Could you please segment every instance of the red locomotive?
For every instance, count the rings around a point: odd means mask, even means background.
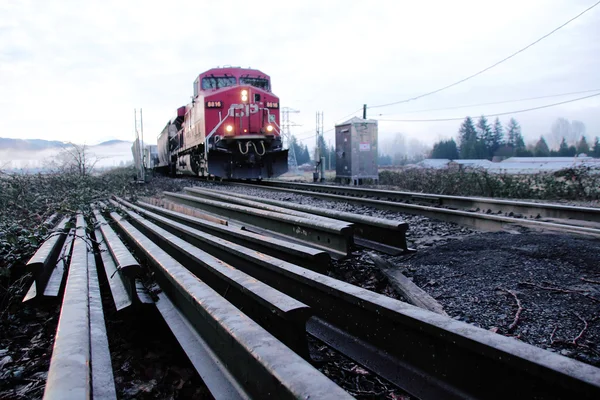
[[[212,176],[230,179],[261,179],[265,177],[275,177],[287,172],[288,150],[283,149],[280,127],[279,98],[272,93],[270,77],[258,70],[235,67],[213,68],[203,73],[194,81],[192,102],[178,109],[176,117],[168,122],[158,138],[158,169],[175,174],[185,174],[199,176]]]

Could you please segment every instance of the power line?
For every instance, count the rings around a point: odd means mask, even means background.
[[[403,100],[369,107],[369,109],[389,106],[408,102],[437,93],[457,85],[473,78],[501,64],[519,54],[548,37],[573,21],[600,4],[600,0],[577,15],[545,35],[530,44],[488,67],[477,72],[467,77],[441,88],[424,94]]]
[[[600,92],[595,94],[586,96],[557,103],[550,104],[531,108],[513,111],[500,113],[491,114],[483,115],[485,117],[493,117],[514,114],[526,112],[555,106],[569,103],[597,96],[600,96]],[[405,120],[399,119],[378,119],[378,121],[387,122],[440,122],[462,120],[466,117],[457,117],[455,118],[427,119],[418,120],[412,119]]]
[[[579,94],[585,93],[596,92],[600,91],[600,87],[599,89],[587,90],[557,94],[541,96],[520,99],[508,100],[493,102],[482,103],[449,107],[429,109],[426,109],[404,112],[401,114],[411,114],[425,112],[438,111],[451,110],[455,109],[475,107],[491,105],[502,104],[527,101],[548,98]],[[392,114],[379,114],[375,116],[392,115]]]
[[[357,110],[345,116],[338,119],[333,120],[336,121],[342,120],[348,117],[352,116],[358,112],[363,110],[363,108],[362,107]]]

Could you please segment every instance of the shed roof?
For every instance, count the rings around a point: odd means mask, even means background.
[[[372,124],[377,124],[378,120],[368,119],[364,119],[356,117],[352,117],[352,118],[342,123],[335,125],[337,126],[335,127],[340,126],[355,124],[365,124],[363,123]]]

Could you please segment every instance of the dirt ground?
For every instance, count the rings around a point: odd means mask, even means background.
[[[407,275],[413,278],[416,284],[427,291],[440,302],[452,317],[549,350],[600,367],[600,241],[567,235],[531,233],[523,234],[497,233],[486,233],[467,237],[422,251],[406,262],[399,264],[407,268]],[[518,310],[517,299],[522,308],[519,318],[515,317]]]

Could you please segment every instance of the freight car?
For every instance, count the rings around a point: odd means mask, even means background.
[[[288,150],[283,148],[280,127],[280,107],[279,98],[271,92],[271,78],[259,70],[236,67],[212,68],[200,74],[194,82],[192,102],[177,109],[176,116],[167,123],[157,139],[158,153],[158,164],[155,169],[159,172],[163,172],[207,177],[211,176],[228,179],[257,179],[276,177],[288,171]]]

